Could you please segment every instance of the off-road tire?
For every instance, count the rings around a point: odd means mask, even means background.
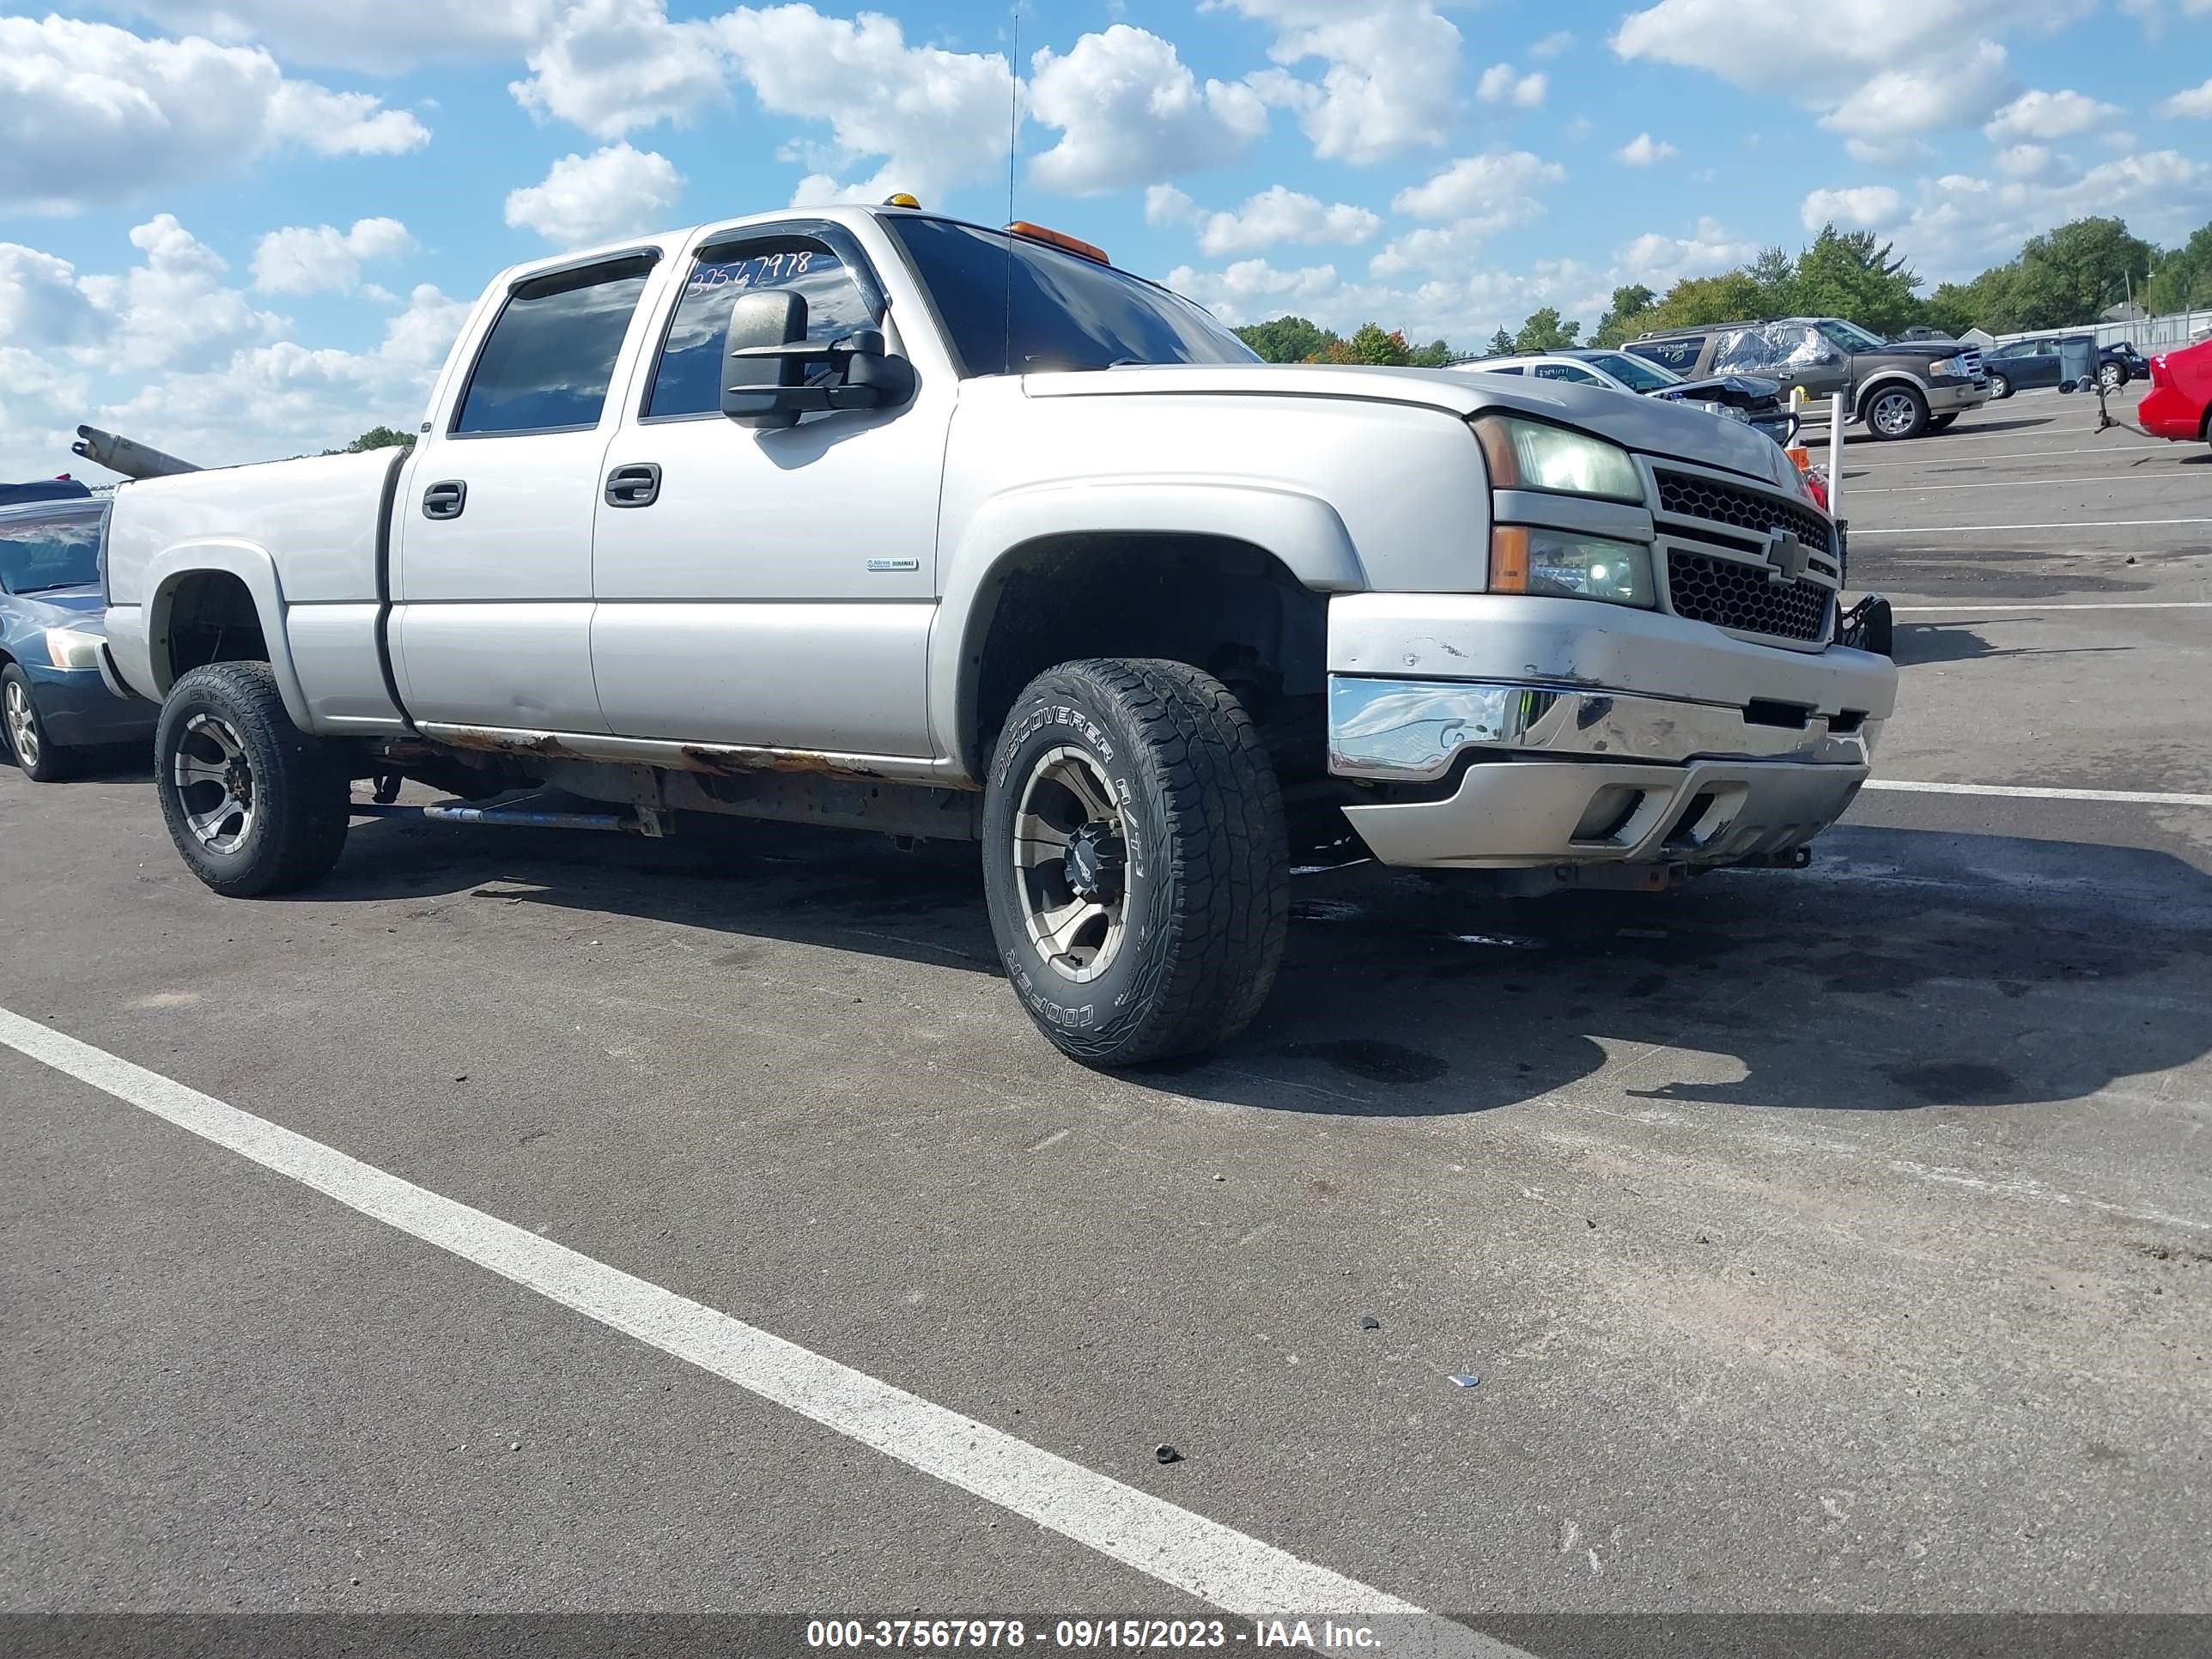
[[[1061,1051],[1085,1065],[1112,1068],[1210,1049],[1238,1035],[1264,1005],[1280,962],[1288,927],[1288,854],[1279,786],[1261,737],[1243,704],[1218,680],[1194,667],[1170,660],[1107,659],[1067,662],[1037,676],[1018,699],[994,748],[985,802],[983,840],[987,896],[995,939],[1012,988],[1040,1028]],[[1033,896],[1016,863],[1017,818],[1037,778],[1066,750],[1089,761],[1110,785],[1127,841],[1118,948],[1094,980],[1079,983],[1054,964],[1030,934]]]
[[[1863,400],[1862,417],[1870,435],[1877,440],[1893,441],[1914,440],[1923,435],[1929,429],[1929,412],[1926,398],[1917,388],[1899,383],[1877,386]],[[1911,407],[1908,421],[1893,430],[1885,430],[1876,417],[1885,403],[1899,398],[1908,401]]]
[[[206,886],[228,897],[253,897],[281,894],[308,885],[329,872],[342,851],[349,821],[349,779],[332,745],[299,732],[283,706],[272,670],[266,663],[233,661],[198,667],[178,679],[165,700],[155,737],[155,786],[170,836],[185,863]],[[254,814],[233,849],[220,852],[205,846],[189,824],[191,811],[178,781],[178,756],[194,716],[210,714],[234,736],[250,773]]]
[[[16,765],[27,780],[40,782],[56,781],[70,775],[76,758],[73,751],[57,746],[52,740],[37,710],[33,684],[21,666],[10,661],[0,673],[0,706],[5,706],[5,720],[0,720],[0,732]],[[17,737],[16,724],[19,710],[32,729],[27,746]]]

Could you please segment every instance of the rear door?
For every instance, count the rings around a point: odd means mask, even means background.
[[[945,451],[957,388],[951,374],[923,372],[917,396],[898,409],[812,414],[788,429],[737,425],[719,410],[724,331],[735,297],[757,288],[794,289],[806,300],[809,337],[831,341],[864,327],[896,331],[874,262],[849,228],[822,221],[713,234],[669,276],[680,289],[665,337],[642,357],[605,467],[593,545],[592,672],[610,730],[623,736],[868,756],[924,758],[933,752],[926,714],[927,643],[935,608],[937,521]],[[617,486],[649,475],[652,488]]]
[[[1626,349],[1686,378],[1698,378],[1698,366],[1706,338],[1703,334],[1633,343]]]
[[[635,345],[658,253],[648,251],[526,279],[509,293],[477,343],[465,380],[452,390],[402,472],[393,510],[392,654],[404,702],[418,722],[514,730],[605,733],[590,659],[592,528],[607,447],[617,417],[607,392]]]

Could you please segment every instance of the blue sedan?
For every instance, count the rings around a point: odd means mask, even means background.
[[[44,782],[66,775],[80,750],[105,745],[149,742],[159,710],[153,703],[118,696],[108,690],[100,670],[105,606],[97,556],[107,504],[94,499],[37,501],[0,508],[0,724],[17,765],[27,778]]]

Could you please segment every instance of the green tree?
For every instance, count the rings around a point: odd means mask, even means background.
[[[2027,331],[2094,325],[2102,310],[2124,300],[2132,278],[2148,270],[2156,252],[2152,245],[2129,234],[2122,219],[2087,216],[2028,240],[2017,259],[2012,290],[2016,301],[2015,328]]]
[[[1639,283],[1614,288],[1611,296],[1611,304],[1601,318],[1589,340],[1592,346],[1609,347],[1620,345],[1642,326],[1657,299],[1651,289]]]
[[[1440,368],[1444,366],[1456,355],[1445,340],[1439,338],[1412,350],[1408,360],[1411,366],[1420,368]]]
[[[346,453],[360,453],[398,447],[410,447],[417,441],[415,434],[401,431],[386,425],[378,425],[363,433],[348,446]]]
[[[1547,307],[1529,315],[1512,343],[1516,351],[1547,352],[1567,349],[1578,344],[1579,321],[1563,322],[1556,308]]]
[[[1486,347],[1486,356],[1492,357],[1510,355],[1515,349],[1513,335],[1501,326],[1492,337]]]
[[[1753,302],[1750,309],[1735,317],[1710,319],[1716,321],[1757,319],[1807,312],[1811,309],[1802,303],[1796,283],[1801,260],[1796,260],[1779,245],[1763,248],[1755,259],[1741,271],[1753,283]]]
[[[1347,340],[1337,342],[1325,352],[1322,361],[1372,366],[1404,367],[1410,363],[1411,350],[1401,331],[1384,331],[1380,325],[1371,322],[1362,325]]]
[[[1711,276],[1679,279],[1642,319],[1644,331],[1680,328],[1752,319],[1766,314],[1759,280],[1747,270],[1740,269]]]
[[[1842,317],[1884,337],[1893,337],[1919,319],[1922,308],[1917,292],[1921,281],[1905,258],[1895,256],[1893,244],[1878,242],[1872,232],[1839,233],[1832,223],[1824,226],[1814,242],[1799,255],[1790,286],[1793,310],[1800,314]]]
[[[1266,362],[1275,363],[1296,363],[1316,360],[1340,337],[1303,317],[1287,316],[1234,330],[1237,336]]]
[[[2154,313],[2187,310],[2212,306],[2212,223],[2200,228],[2180,246],[2158,254],[2148,288],[2140,294],[2145,304]]]

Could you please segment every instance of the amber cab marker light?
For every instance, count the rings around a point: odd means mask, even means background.
[[[1500,526],[1494,527],[1492,538],[1489,574],[1489,592],[1524,594],[1529,592],[1530,532],[1525,526]]]
[[[1522,481],[1520,463],[1510,434],[1502,421],[1483,417],[1473,422],[1473,430],[1481,447],[1494,488],[1520,488]]]
[[[917,198],[908,192],[896,192],[887,198],[884,204],[888,207],[908,209],[919,209],[921,204]]]
[[[1103,264],[1110,264],[1110,258],[1102,248],[1066,234],[1028,222],[1016,221],[1006,228],[1009,234],[1046,243]]]

